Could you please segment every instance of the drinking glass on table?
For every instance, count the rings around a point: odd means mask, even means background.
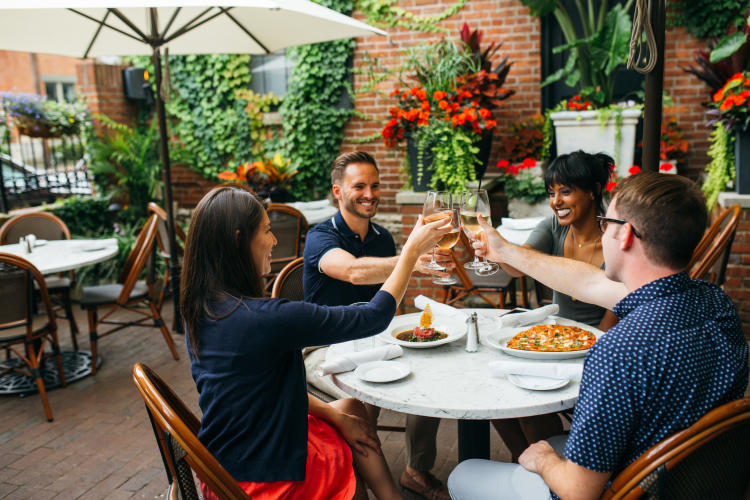
[[[482,231],[483,231],[478,221],[478,215],[481,214],[489,225],[491,224],[490,207],[487,191],[483,189],[472,189],[461,194],[460,209],[461,226],[468,237],[473,240],[478,239]],[[475,253],[473,261],[464,264],[465,268],[474,270],[475,274],[484,276],[493,274],[497,272],[499,268],[498,264],[486,261],[485,259],[479,259]]]
[[[446,219],[445,223],[449,223],[454,227],[451,231],[443,236],[436,245],[443,249],[450,249],[455,245],[459,238],[459,223],[453,200],[453,196],[451,192],[443,191],[428,191],[423,207],[423,222],[427,223],[436,221],[440,219]],[[422,269],[444,271],[447,269],[435,261],[435,248],[433,248],[431,262],[423,267]],[[443,285],[451,285],[456,283],[456,280],[451,277],[445,277],[441,278],[434,278],[432,283]]]

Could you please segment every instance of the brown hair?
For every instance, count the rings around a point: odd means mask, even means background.
[[[644,171],[626,178],[620,182],[613,192],[615,205],[619,217],[630,222],[641,235],[647,256],[655,263],[675,269],[685,269],[706,228],[707,214],[704,197],[697,184],[683,176]]]
[[[204,316],[219,317],[212,309],[219,300],[230,297],[237,297],[237,307],[242,298],[263,296],[263,284],[260,272],[256,267],[250,252],[251,241],[263,218],[264,206],[253,194],[233,186],[221,186],[213,189],[202,198],[193,214],[186,243],[183,265],[180,294],[180,310],[185,323],[192,353],[197,359],[199,352],[199,340],[200,326]]]
[[[370,164],[379,172],[376,161],[373,156],[366,152],[362,151],[340,154],[334,161],[331,172],[331,184],[339,184],[343,178],[346,167],[351,164],[356,163],[363,163]]]

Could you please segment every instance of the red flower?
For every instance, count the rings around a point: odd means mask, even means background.
[[[615,181],[611,181],[607,183],[606,188],[605,188],[607,192],[611,193],[613,189],[617,186],[617,182]]]
[[[509,166],[510,164],[508,160],[500,160],[499,162],[498,160],[497,166],[500,168],[505,168]]]
[[[399,94],[400,93],[400,89],[396,89],[392,91],[390,95],[392,97]]]
[[[238,180],[238,177],[236,173],[228,170],[227,171],[223,171],[216,175],[221,180],[230,181],[234,181]]]
[[[637,173],[641,171],[641,168],[635,164],[628,169],[628,173],[632,175]]]
[[[659,170],[663,172],[669,172],[673,170],[674,169],[674,165],[672,163],[668,162],[666,163],[664,163],[659,166]]]
[[[523,168],[531,168],[535,167],[537,163],[536,159],[530,158],[525,158],[522,163]]]
[[[421,89],[419,89],[416,95],[419,100],[423,101],[427,99],[427,95],[425,90]]]
[[[487,119],[491,114],[491,113],[488,109],[484,108],[480,108],[479,111],[479,115],[480,115],[482,119]]]

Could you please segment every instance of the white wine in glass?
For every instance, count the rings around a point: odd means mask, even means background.
[[[436,245],[442,248],[451,248],[458,240],[459,224],[454,212],[453,196],[451,192],[441,191],[428,191],[423,207],[423,223],[433,222],[442,219],[446,219],[446,223],[454,224],[455,230],[443,236]],[[446,268],[437,263],[435,259],[435,248],[433,248],[431,261],[422,268],[429,270],[445,271]],[[457,282],[451,277],[433,279],[433,283],[444,285],[451,285]]]
[[[482,189],[475,189],[462,193],[461,197],[460,210],[461,226],[468,237],[473,240],[477,239],[480,233],[483,231],[478,221],[478,215],[481,214],[487,223],[491,225],[491,215],[488,195],[486,190]],[[474,270],[477,275],[490,275],[496,273],[500,267],[495,263],[487,262],[485,259],[479,260],[475,254],[473,261],[464,264],[465,268]]]

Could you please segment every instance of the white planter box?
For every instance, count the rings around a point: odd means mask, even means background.
[[[521,199],[508,199],[508,207],[509,217],[514,218],[545,217],[553,213],[548,201],[546,200],[541,201],[534,204],[530,204]]]
[[[555,129],[557,154],[567,154],[579,149],[592,154],[603,152],[611,156],[615,161],[619,176],[628,176],[628,170],[633,164],[635,141],[635,131],[638,119],[641,115],[641,109],[626,109],[621,112],[622,118],[620,144],[618,149],[615,144],[615,117],[613,113],[603,127],[599,117],[599,111],[565,111],[550,113]]]

